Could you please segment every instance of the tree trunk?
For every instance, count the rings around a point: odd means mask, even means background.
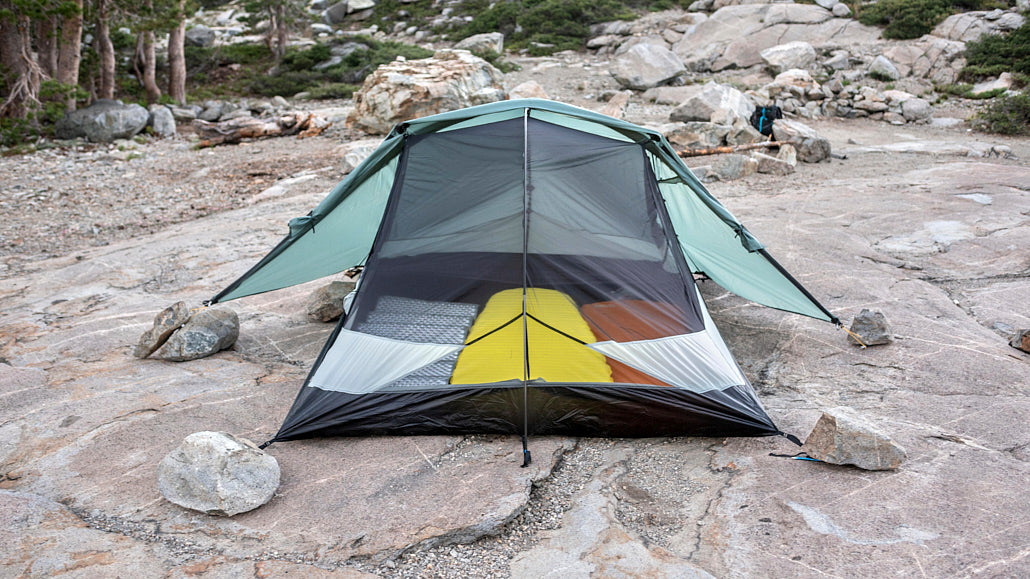
[[[285,55],[288,38],[288,29],[286,19],[286,5],[285,1],[280,1],[276,3],[274,10],[276,15],[273,21],[277,23],[275,31],[277,39],[276,52],[275,52],[277,59],[281,59]]]
[[[169,32],[168,43],[169,77],[168,93],[171,98],[180,104],[185,105],[186,101],[185,81],[186,75],[186,70],[184,50],[185,16],[184,11],[184,0],[180,0],[177,26]]]
[[[152,104],[160,98],[161,94],[160,88],[156,85],[156,61],[155,39],[153,31],[145,31],[140,33],[141,37],[140,45],[141,49],[139,55],[143,65],[142,76],[142,82],[146,96],[147,102]]]
[[[2,74],[0,78],[0,87],[5,95],[0,106],[0,117],[25,118],[31,105],[38,105],[38,96],[42,75],[40,68],[31,57],[30,34],[31,24],[27,16],[18,15],[10,1],[0,0],[0,66]]]
[[[58,44],[57,19],[53,16],[45,16],[37,20],[35,33],[38,52],[37,61],[43,73],[49,78],[53,78],[57,75],[58,55]]]
[[[96,0],[97,13],[96,34],[95,44],[100,62],[99,67],[99,82],[97,88],[97,97],[104,99],[114,99],[116,62],[114,49],[110,37],[110,26],[108,10],[110,0]]]
[[[78,82],[81,52],[82,14],[83,0],[68,0],[77,7],[74,15],[62,17],[60,33],[60,45],[58,51],[58,56],[56,80],[63,84],[71,86],[78,86]],[[76,103],[74,96],[70,96],[66,104],[68,112],[75,111]]]

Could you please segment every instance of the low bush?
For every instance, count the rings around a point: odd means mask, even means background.
[[[976,118],[975,125],[982,130],[994,133],[1010,135],[1030,135],[1030,95],[1018,94],[993,99]]]
[[[967,44],[965,55],[967,63],[960,74],[963,81],[974,82],[997,76],[1004,72],[1016,73],[1025,80],[1030,74],[1030,20],[1027,20],[1021,27],[1004,35],[985,35],[979,40]]]
[[[883,37],[890,39],[911,39],[920,37],[931,32],[936,25],[952,14],[973,10],[988,10],[996,8],[1007,8],[1007,2],[1000,0],[881,0],[873,4],[863,5],[858,17],[861,23],[872,26],[884,26]]]
[[[332,59],[332,45],[322,44],[303,49],[288,51],[279,64],[277,73],[272,75],[257,75],[251,81],[249,87],[252,92],[266,96],[291,96],[301,92],[308,92],[311,98],[319,99],[334,98],[349,98],[367,76],[380,65],[395,60],[398,55],[410,59],[418,59],[432,56],[432,51],[403,43],[380,41],[365,37],[356,37],[346,41],[364,44],[368,50],[355,50],[334,65],[318,69],[314,67]]]
[[[512,49],[527,48],[531,54],[540,55],[571,49],[580,49],[590,34],[590,25],[613,20],[628,20],[636,17],[634,13],[624,2],[615,0],[516,0],[505,2],[492,2],[488,0],[466,0],[461,7],[462,13],[473,16],[473,20],[456,32],[455,37],[462,38],[481,33],[501,31],[505,36],[507,45]]]

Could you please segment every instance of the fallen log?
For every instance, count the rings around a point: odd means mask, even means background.
[[[246,139],[257,139],[297,135],[302,138],[318,135],[332,124],[328,119],[312,113],[304,112],[293,112],[274,118],[262,118],[244,117],[216,123],[199,120],[193,120],[192,125],[202,139],[197,148],[205,148],[225,144],[234,144]]]
[[[764,142],[744,144],[732,146],[724,146],[707,148],[687,149],[676,153],[681,157],[691,157],[722,154],[727,154],[764,148],[777,148],[783,145],[787,145],[798,146],[794,141],[764,141]]]

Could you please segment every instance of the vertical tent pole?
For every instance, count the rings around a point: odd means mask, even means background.
[[[525,108],[523,117],[524,145],[523,155],[524,159],[523,203],[523,245],[522,268],[522,310],[524,358],[523,399],[523,432],[522,439],[524,459],[522,467],[527,467],[531,461],[531,456],[528,446],[528,382],[530,375],[528,352],[528,320],[527,311],[528,261],[529,196],[529,190],[528,181],[529,177],[528,156],[528,128],[529,108]]]

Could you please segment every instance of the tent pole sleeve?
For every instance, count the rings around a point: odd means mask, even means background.
[[[529,464],[528,437],[528,382],[530,374],[528,351],[527,289],[528,283],[528,241],[529,219],[529,164],[528,141],[528,128],[529,108],[524,110],[523,121],[523,155],[524,159],[523,192],[523,244],[522,267],[522,308],[524,372],[523,387],[523,441],[524,459],[523,468]]]

